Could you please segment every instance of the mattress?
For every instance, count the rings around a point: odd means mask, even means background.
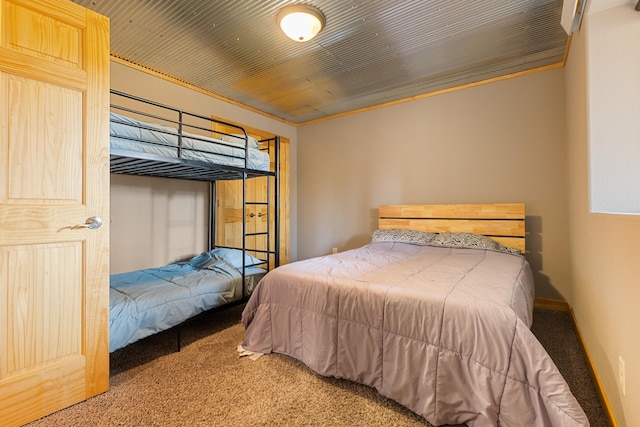
[[[183,262],[171,264],[162,267],[145,269],[125,273],[110,275],[110,330],[109,347],[112,352],[138,340],[175,326],[200,313],[242,299],[242,276],[239,269],[225,259],[215,259],[202,266],[196,266],[190,262]],[[264,269],[257,267],[247,267],[245,271],[245,296],[249,296],[256,284],[266,273]]]
[[[360,248],[334,255],[295,262],[275,269],[261,280],[244,309],[242,320],[246,328],[243,348],[256,353],[282,353],[300,360],[319,374],[351,380],[374,387],[383,395],[404,405],[435,425],[465,423],[470,426],[520,425],[535,426],[586,426],[589,422],[556,366],[530,330],[534,292],[531,268],[523,256],[491,249],[424,245],[393,242],[372,242]]]
[[[251,146],[245,148],[244,141],[234,138],[220,139],[183,132],[182,137],[182,151],[179,150],[180,135],[177,129],[172,127],[138,120],[112,112],[110,116],[110,149],[115,150],[124,150],[171,158],[179,158],[202,162],[215,166],[229,166],[241,168],[245,168],[245,149],[247,154],[247,168],[264,171],[269,171],[270,165],[270,158],[269,154]]]

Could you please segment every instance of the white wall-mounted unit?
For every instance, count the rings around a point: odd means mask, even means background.
[[[561,18],[561,25],[568,35],[570,35],[579,29],[581,24],[586,4],[586,0],[564,0]]]

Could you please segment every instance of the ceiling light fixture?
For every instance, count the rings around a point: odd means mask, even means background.
[[[288,37],[297,42],[305,42],[310,40],[317,35],[320,30],[325,26],[325,17],[319,10],[311,6],[302,4],[294,4],[283,7],[277,14],[277,24]]]

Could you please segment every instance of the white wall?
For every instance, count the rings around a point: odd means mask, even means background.
[[[574,34],[566,68],[567,109],[568,181],[571,264],[573,280],[570,302],[587,348],[619,426],[640,426],[640,408],[637,403],[640,397],[640,343],[638,337],[640,289],[638,277],[638,255],[640,251],[640,216],[599,214],[591,212],[590,193],[591,162],[599,159],[591,157],[600,155],[592,147],[606,142],[608,127],[612,134],[621,134],[639,144],[640,134],[633,123],[621,123],[610,118],[625,117],[627,109],[637,107],[640,99],[633,99],[631,105],[622,98],[616,102],[606,94],[610,86],[623,85],[632,93],[639,93],[640,82],[637,68],[640,64],[640,52],[637,34],[640,23],[640,13],[633,10],[636,0],[609,8],[603,7],[603,2],[595,2],[585,18],[580,32]],[[626,52],[615,60],[608,55],[599,56],[602,47],[597,40],[594,51],[592,42],[601,38],[608,40],[612,49]],[[626,362],[626,396],[618,384],[618,356]],[[608,71],[618,80],[613,82],[599,75]],[[636,158],[635,165],[627,166],[637,169],[639,163]],[[599,71],[595,74],[591,72],[594,67]]]
[[[367,242],[376,226],[377,207],[386,204],[439,203],[496,203],[525,202],[527,211],[527,255],[535,274],[537,296],[556,299],[569,299],[571,278],[569,274],[565,167],[566,163],[564,91],[564,70],[556,69],[427,98],[304,126],[299,129],[298,166],[298,243],[299,259],[330,253],[332,247],[344,250],[359,246]]]
[[[209,190],[208,183],[183,180],[111,174],[111,221],[110,246],[111,274],[121,273],[147,267],[160,266],[188,258],[207,249],[208,241],[208,228]]]

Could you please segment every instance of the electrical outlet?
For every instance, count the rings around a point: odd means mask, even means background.
[[[338,253],[338,249],[335,247],[333,247],[332,250],[332,254],[336,254]]]
[[[618,380],[620,389],[624,397],[625,395],[626,397],[626,380],[625,367],[625,363],[622,357],[620,355],[618,358]]]

